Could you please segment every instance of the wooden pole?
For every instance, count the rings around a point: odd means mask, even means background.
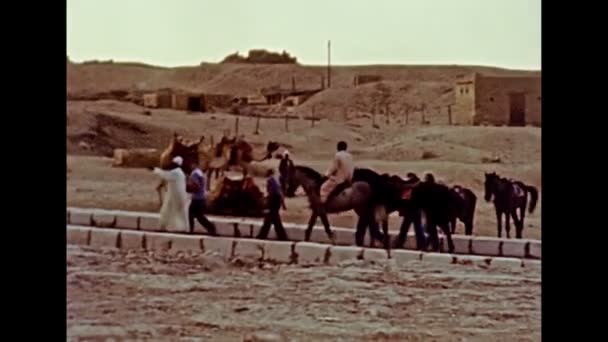
[[[448,105],[448,115],[449,125],[452,125],[452,118],[451,105]]]
[[[286,112],[285,115],[285,131],[288,132],[289,132],[288,122],[289,116],[288,112]]]
[[[256,113],[257,118],[256,121],[256,126],[254,134],[258,135],[260,134],[259,130],[260,124],[260,120],[261,118],[259,113]]]
[[[389,109],[389,105],[387,103],[385,107],[386,115],[386,121],[387,125],[390,125]]]
[[[237,114],[235,122],[235,136],[238,136],[239,130],[239,117]]]
[[[330,88],[331,86],[331,68],[330,70],[331,61],[330,56],[331,42],[332,41],[328,40],[328,56],[327,75],[327,79],[328,77],[327,85],[328,83],[327,88]]]
[[[375,106],[373,107],[372,120],[372,126],[375,127],[376,125],[376,117],[377,107]]]

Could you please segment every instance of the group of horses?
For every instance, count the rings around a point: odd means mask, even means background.
[[[435,181],[434,176],[428,172],[422,180],[412,172],[404,178],[397,175],[381,174],[367,168],[356,168],[350,186],[323,203],[320,196],[320,187],[328,178],[309,167],[295,164],[288,156],[282,156],[279,166],[280,182],[286,197],[293,197],[298,188],[302,187],[308,199],[312,213],[305,234],[305,241],[309,240],[314,225],[319,217],[330,240],[335,243],[334,235],[326,215],[353,210],[358,216],[355,237],[355,244],[362,247],[366,231],[369,230],[372,242],[376,240],[381,241],[386,249],[404,247],[410,225],[414,225],[418,250],[427,250],[430,244],[432,250],[440,251],[437,227],[441,229],[446,238],[449,252],[455,251],[451,235],[455,233],[457,219],[464,223],[466,235],[472,235],[475,209],[477,197],[470,189],[457,185],[451,187]],[[494,202],[498,223],[498,237],[502,236],[502,215],[506,216],[505,227],[507,238],[510,238],[510,217],[514,220],[517,238],[522,238],[526,206],[532,214],[538,200],[538,192],[536,188],[519,181],[501,177],[495,173],[485,173],[485,200]],[[388,215],[397,211],[403,219],[399,233],[392,243],[388,231]],[[428,239],[426,238],[422,224],[423,216]]]

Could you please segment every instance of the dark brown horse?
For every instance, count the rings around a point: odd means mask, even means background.
[[[503,178],[493,172],[489,174],[485,173],[485,200],[489,202],[493,197],[497,220],[498,237],[502,236],[502,215],[505,214],[505,227],[507,238],[510,238],[510,218],[513,218],[516,229],[516,238],[521,239],[524,225],[526,207],[527,205],[530,213],[534,212],[538,199],[538,190],[533,186],[529,186],[520,181]],[[530,194],[531,199],[528,207],[528,194]],[[519,208],[520,216],[516,215]]]
[[[407,181],[394,176],[389,179],[392,187],[403,190],[402,198],[407,200],[406,214],[401,229],[394,246],[401,246],[407,237],[407,232],[412,219],[417,226],[416,236],[422,235],[419,222],[423,212],[426,218],[426,229],[429,234],[429,241],[433,250],[440,250],[437,226],[441,228],[447,240],[449,253],[453,253],[454,247],[449,227],[451,215],[451,210],[452,206],[450,189],[444,184],[435,183],[433,178],[426,177],[425,181],[416,181],[412,186],[411,181]],[[420,250],[420,242],[425,244],[424,249],[426,249],[426,242],[421,236],[418,238]]]
[[[359,217],[358,227],[366,228],[369,222],[373,222],[374,207],[373,202],[372,185],[368,182],[354,178],[352,184],[347,188],[334,196],[328,202],[322,203],[320,195],[320,187],[327,178],[313,169],[305,166],[296,165],[292,163],[286,163],[280,169],[281,177],[288,188],[293,186],[293,190],[301,185],[308,198],[310,207],[312,213],[305,234],[305,240],[309,241],[312,230],[318,218],[321,218],[326,234],[335,245],[335,238],[330,226],[327,216],[328,214],[337,213],[353,210]],[[384,237],[374,234],[376,239],[385,240]],[[355,241],[359,244],[359,238]]]
[[[455,235],[457,219],[458,219],[465,225],[465,235],[472,235],[473,232],[474,216],[477,199],[476,195],[469,189],[459,185],[455,185],[450,188],[451,196],[450,222],[451,228],[451,233]]]

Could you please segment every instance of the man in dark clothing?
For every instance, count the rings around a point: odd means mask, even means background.
[[[190,233],[194,232],[194,219],[196,218],[199,222],[207,231],[209,235],[216,236],[216,228],[214,224],[208,220],[204,213],[206,205],[206,184],[207,180],[205,175],[196,163],[193,163],[192,167],[192,171],[189,177],[187,185],[187,189],[192,195],[192,199],[189,208],[189,225]]]
[[[268,235],[271,225],[274,225],[275,231],[279,240],[287,241],[288,238],[281,221],[280,214],[281,205],[285,210],[286,208],[280,184],[274,176],[274,169],[270,169],[267,174],[267,184],[268,200],[269,212],[267,213],[259,233],[255,238],[262,239],[266,239]]]

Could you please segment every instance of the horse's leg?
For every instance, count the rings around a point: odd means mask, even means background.
[[[440,225],[440,227],[444,233],[445,237],[446,236],[448,244],[448,251],[449,253],[453,253],[454,251],[454,246],[450,231],[449,226],[449,225],[447,222],[447,221]]]
[[[363,246],[366,230],[368,226],[368,222],[367,218],[363,216],[359,216],[359,217],[356,228],[355,237],[355,242],[356,246],[360,247]]]
[[[505,227],[506,233],[508,240],[510,237],[510,225],[511,213],[516,209],[512,209],[510,210],[505,212]]]
[[[497,226],[498,236],[500,239],[502,235],[502,221],[501,223],[502,217],[502,212],[497,208],[496,209]]]
[[[436,223],[435,223],[433,218],[429,218],[429,215],[427,215],[427,220],[426,222],[427,230],[429,234],[431,246],[433,251],[439,251],[439,240],[437,228]]]
[[[519,223],[518,227],[516,224],[516,238],[521,239],[523,235],[524,223],[524,221],[526,213],[526,204],[523,205],[525,206],[521,206],[520,209],[520,216]]]
[[[457,220],[456,216],[453,216],[450,221],[451,231],[452,234],[456,234],[455,233],[456,228]]]
[[[319,215],[324,226],[325,231],[328,237],[333,245],[336,245],[335,236],[330,227],[330,224],[328,220],[327,214],[328,213],[324,212]]]
[[[403,248],[403,244],[405,243],[411,222],[409,215],[404,215],[398,236],[393,241],[393,248]]]
[[[464,223],[465,225],[465,235],[469,235],[468,236],[472,235],[473,227],[473,218],[471,217],[467,217]]]
[[[411,215],[414,226],[415,233],[417,245],[417,250],[422,250],[426,249],[426,245],[427,243],[424,230],[422,226],[421,219],[421,212],[418,210],[413,210],[407,215]]]
[[[310,236],[315,223],[316,223],[318,215],[316,211],[313,211],[309,220],[307,230],[306,228],[305,235],[305,241],[309,241],[310,240]]]
[[[387,252],[389,258],[391,257],[390,246],[390,236],[388,230],[388,217],[385,217],[383,220],[382,224],[382,228],[384,236],[384,247]]]

